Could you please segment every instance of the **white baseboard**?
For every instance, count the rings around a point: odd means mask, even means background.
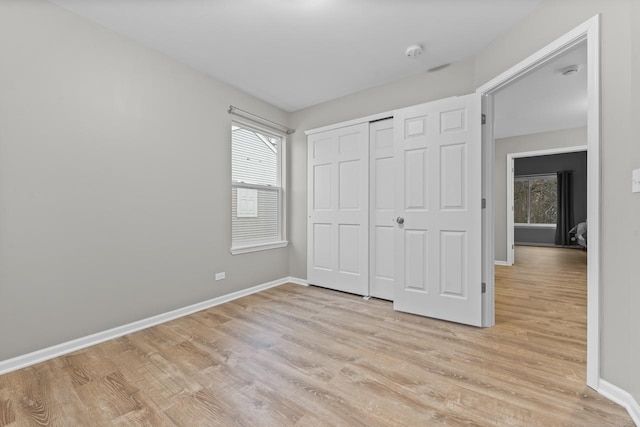
[[[602,395],[612,401],[620,405],[626,409],[634,422],[638,426],[640,426],[640,405],[630,393],[604,380],[600,379],[597,391]]]
[[[504,266],[508,266],[508,263],[505,261],[495,260],[494,263],[495,265]]]
[[[181,308],[124,325],[76,339],[9,359],[0,361],[0,375],[20,369],[66,354],[138,331],[172,320],[182,317],[237,299],[274,287],[289,283],[307,286],[306,280],[289,277],[258,285]]]
[[[291,277],[286,278],[286,280],[290,283],[291,283],[304,286],[309,286],[309,284],[307,280],[306,279],[302,279],[290,276]]]

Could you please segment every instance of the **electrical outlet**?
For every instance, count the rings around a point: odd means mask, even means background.
[[[632,192],[635,193],[640,193],[640,169],[636,169],[632,171]]]
[[[220,280],[225,279],[226,275],[225,272],[220,272],[215,275],[215,279],[216,281]]]

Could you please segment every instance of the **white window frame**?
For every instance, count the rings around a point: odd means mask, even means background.
[[[514,223],[514,226],[520,228],[540,228],[553,229],[557,228],[557,224],[541,223],[532,223],[529,222],[525,223]],[[541,178],[552,178],[557,180],[557,175],[552,173],[548,173],[546,174],[526,175],[518,176],[514,178],[514,189],[515,187],[515,182],[525,180],[529,181],[530,179]],[[531,214],[530,191],[530,184],[528,187],[528,199],[527,203],[528,211],[528,221],[530,221]]]
[[[231,244],[230,253],[235,255],[285,247],[289,244],[286,238],[286,193],[285,189],[286,179],[286,148],[287,138],[285,134],[274,130],[237,120],[233,120],[230,124],[229,144],[232,144],[233,138],[233,127],[235,126],[278,138],[279,142],[277,146],[277,165],[278,175],[276,189],[277,187],[279,204],[278,221],[278,237],[275,241],[250,243],[244,241],[242,245],[234,245],[232,234],[231,239]],[[231,189],[233,195],[233,189],[243,188],[270,191],[274,190],[274,186],[240,182],[233,180],[233,163],[231,166]]]

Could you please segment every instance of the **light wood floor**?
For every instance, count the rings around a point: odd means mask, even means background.
[[[0,426],[45,425],[84,426],[114,425],[245,426],[458,426],[633,426],[626,412],[585,386],[586,327],[585,253],[578,250],[519,247],[516,254],[517,267],[497,267],[496,328],[480,329],[394,312],[389,302],[361,298],[313,287],[282,286],[0,377]]]

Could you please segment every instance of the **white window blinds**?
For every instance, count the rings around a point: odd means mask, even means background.
[[[281,168],[282,166],[281,153],[283,137],[258,130],[235,122],[232,127],[232,248],[241,248],[279,242],[283,240],[282,229],[282,219],[283,199],[281,182],[282,178]]]

